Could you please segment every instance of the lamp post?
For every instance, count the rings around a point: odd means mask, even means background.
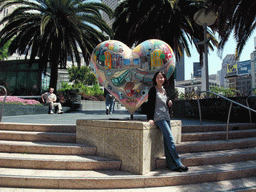
[[[207,91],[206,94],[207,99],[209,95],[208,90],[209,92],[209,81],[208,62],[208,44],[209,40],[207,37],[207,27],[210,26],[215,23],[216,19],[216,15],[212,12],[209,12],[203,9],[201,9],[194,15],[194,19],[198,25],[203,26],[204,34],[204,40],[200,42],[197,43],[203,45],[204,45],[203,63],[202,72],[202,91]]]

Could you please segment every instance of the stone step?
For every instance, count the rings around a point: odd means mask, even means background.
[[[183,125],[182,128],[182,133],[186,133],[201,132],[207,132],[222,131],[226,131],[227,125],[225,124],[212,124],[214,125],[209,124],[207,125]],[[230,131],[235,130],[241,130],[256,129],[256,124],[254,123],[238,123],[234,124],[230,124],[229,126],[229,129]]]
[[[14,123],[0,123],[0,130],[4,130],[21,131],[28,131],[45,132],[63,132],[72,133],[76,133],[76,126],[74,125],[61,125],[43,124],[32,124]]]
[[[0,130],[0,140],[7,140],[26,141],[47,142],[58,142],[75,143],[76,141],[76,133],[67,133],[49,132],[38,132],[32,131],[34,132],[28,131],[14,131],[4,130]]]
[[[225,140],[226,138],[226,132],[224,131],[219,131],[215,132],[207,132],[189,133],[183,133],[181,137],[181,141],[183,142],[190,141],[198,141],[215,140]],[[228,136],[229,134],[229,139],[234,139],[245,138],[256,137],[256,128],[254,131],[254,129],[252,130],[245,130],[233,131],[229,131]]]
[[[184,153],[202,152],[207,151],[216,151],[223,150],[240,149],[245,148],[256,147],[256,139],[254,136],[253,138],[233,139],[227,141],[225,140],[204,141],[196,142],[198,141],[187,142],[183,142],[179,144],[176,145],[176,148],[179,154]]]
[[[105,189],[93,190],[93,192],[148,192],[156,192],[160,191],[165,192],[209,192],[207,191],[216,192],[224,191],[249,192],[255,192],[256,190],[256,177],[249,177],[247,178],[243,178],[231,180],[213,182],[209,182],[197,184],[180,185],[176,186],[157,187],[129,189]],[[65,189],[42,189],[20,188],[12,188],[0,187],[0,191],[3,192],[58,192],[67,192],[67,190]],[[92,190],[88,190],[80,189],[70,190],[69,188],[68,192],[92,192]]]
[[[97,149],[98,148],[89,146],[73,143],[66,143],[46,142],[41,142],[21,141],[14,141],[0,140],[0,152],[17,153],[22,153],[43,154],[52,154],[73,155],[96,155],[96,151]]]
[[[66,155],[56,155],[36,154],[32,154],[10,153],[0,153],[0,167],[18,168],[37,169],[50,169],[55,170],[53,169],[62,170],[101,170],[112,169],[119,170],[121,165],[121,161],[115,160],[108,158],[96,156],[88,156]]]
[[[256,147],[253,148],[239,149],[220,151],[200,152],[196,153],[189,153],[181,154],[179,155],[183,164],[187,166],[188,166],[211,165],[229,163],[246,161],[251,160],[256,160]],[[158,169],[165,168],[166,168],[166,162],[165,157],[163,157],[156,160],[156,165]]]
[[[134,175],[128,172],[108,170],[96,171],[90,171],[58,170],[44,170],[34,169],[4,168],[0,168],[0,187],[12,187],[35,188],[65,189],[111,189],[134,188],[162,187],[167,186],[185,185],[198,183],[213,182],[224,180],[229,180],[256,176],[256,160],[253,161],[237,162],[236,163],[212,165],[198,166],[190,167],[189,171],[180,173],[164,169],[153,171],[146,175]]]

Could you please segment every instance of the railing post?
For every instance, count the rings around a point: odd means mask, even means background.
[[[247,106],[246,106],[234,101],[220,95],[210,91],[209,90],[208,93],[212,93],[230,102],[230,104],[228,116],[227,122],[226,135],[226,140],[230,139],[229,138],[229,126],[231,111],[233,103],[244,108],[249,110],[250,120],[251,123],[251,111],[252,111],[256,113],[256,110],[253,109],[249,107],[248,102],[248,97],[246,101],[247,102]],[[199,101],[198,100],[199,110],[200,118],[200,122],[202,125],[201,113],[201,109]],[[207,91],[203,91],[199,93],[199,97],[200,99],[200,94],[203,92],[207,92]]]
[[[198,104],[199,113],[200,121],[200,125],[202,125],[202,116],[201,112],[200,99],[199,101],[200,96],[197,100]]]
[[[229,140],[229,128],[230,116],[233,103],[231,102],[230,104],[228,116],[227,122],[226,135],[226,140]]]
[[[251,115],[251,111],[249,110],[248,109],[249,113],[250,123],[252,123]],[[248,100],[250,96],[246,99],[247,108],[248,106],[249,108],[249,105]]]
[[[2,119],[3,109],[4,106],[7,94],[7,91],[5,87],[0,85],[0,88],[3,88],[5,92],[5,95],[4,100],[1,106],[0,120],[1,123]]]

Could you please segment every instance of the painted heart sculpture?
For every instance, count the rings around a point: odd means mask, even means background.
[[[94,50],[91,57],[90,66],[98,79],[99,83],[105,87],[122,105],[124,105],[131,115],[147,100],[149,88],[152,86],[152,78],[157,71],[163,71],[166,75],[168,79],[171,76],[175,68],[175,57],[172,48],[166,43],[160,40],[153,39],[142,42],[132,50],[122,42],[114,40],[110,40],[100,43]]]

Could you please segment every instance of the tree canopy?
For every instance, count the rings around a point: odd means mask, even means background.
[[[67,68],[69,76],[69,81],[72,82],[74,81],[75,85],[76,84],[80,83],[88,85],[93,85],[97,83],[97,80],[95,76],[91,71],[89,67],[85,66],[83,66],[80,68],[74,66],[70,68]]]
[[[37,57],[39,58],[41,70],[45,70],[49,65],[51,69],[51,74],[50,87],[56,88],[58,73],[58,67],[65,68],[66,66],[67,58],[70,57],[73,62],[77,62],[79,67],[81,64],[81,56],[86,60],[88,60],[93,49],[97,45],[102,41],[107,39],[106,35],[112,37],[113,34],[111,29],[102,18],[101,11],[106,12],[111,18],[113,14],[112,10],[104,4],[86,0],[25,0],[1,0],[0,5],[0,11],[11,6],[15,6],[17,7],[10,15],[5,17],[0,23],[1,24],[6,23],[4,27],[0,32],[0,47],[13,38],[9,48],[9,54],[11,55],[17,51],[20,55],[27,51],[26,57],[30,56],[31,63]]]
[[[1,47],[0,48],[0,61],[5,59],[8,58],[9,54],[8,55],[8,50],[11,40],[10,40]]]
[[[189,57],[190,55],[189,44],[194,45],[200,54],[204,51],[202,47],[198,46],[197,41],[203,41],[204,37],[203,32],[203,27],[196,24],[194,20],[194,14],[199,10],[205,7],[205,1],[185,0],[159,0],[155,1],[141,0],[136,1],[132,0],[126,0],[119,5],[115,11],[114,15],[116,19],[113,25],[113,29],[115,33],[115,39],[122,41],[131,47],[134,44],[138,44],[145,40],[155,38],[160,39],[168,43],[173,49],[178,57],[182,55],[184,50]],[[211,49],[218,44],[210,28],[208,28],[209,46]]]
[[[236,56],[239,57],[247,41],[254,30],[256,26],[256,0],[231,0],[233,1],[227,0],[206,0],[208,10],[213,10],[218,14],[218,18],[215,24],[214,29],[219,33],[220,37],[220,42],[219,47],[221,51],[228,40],[233,30],[234,34],[234,37],[237,43],[236,52]]]

